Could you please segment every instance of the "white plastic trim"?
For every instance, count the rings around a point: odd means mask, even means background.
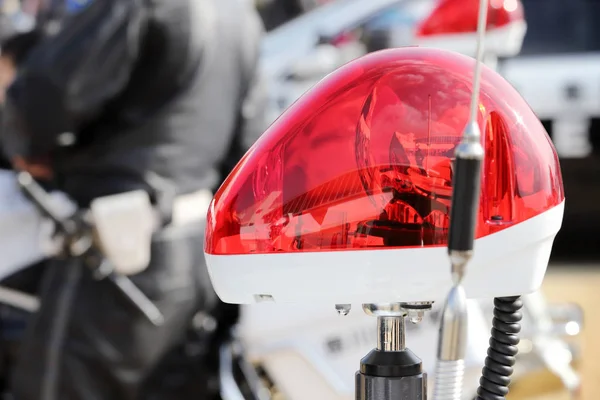
[[[451,286],[450,270],[446,247],[401,249],[238,255],[205,255],[214,288],[223,301],[231,303],[249,304],[260,301],[259,295],[269,295],[277,303],[369,303],[407,301],[424,301],[441,299]],[[475,244],[475,256],[470,264],[464,283],[468,298],[487,298],[525,294],[536,290],[540,287],[546,270],[554,239],[562,224],[565,202],[535,217],[507,229],[477,240]]]

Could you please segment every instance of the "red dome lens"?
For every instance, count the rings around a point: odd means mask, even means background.
[[[452,188],[454,152],[468,119],[474,59],[437,49],[405,48],[374,53],[348,64],[324,80],[288,110],[257,142],[227,179],[216,195],[209,213],[205,252],[211,254],[235,254],[437,246],[446,245]],[[555,150],[542,125],[520,95],[501,77],[492,70],[483,68],[479,119],[486,151],[482,180],[482,193],[476,238],[491,234],[542,213],[561,203],[564,198],[560,170]]]
[[[444,34],[469,33],[475,33],[477,28],[479,4],[479,0],[441,0],[429,17],[421,23],[417,30],[417,35],[422,36]],[[499,28],[515,21],[524,19],[524,14],[522,5],[520,0],[490,0],[488,9],[487,24],[487,29]]]

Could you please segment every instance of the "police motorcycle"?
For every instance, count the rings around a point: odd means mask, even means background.
[[[214,288],[224,302],[253,305],[265,329],[234,344],[228,362],[243,354],[257,357],[256,373],[264,375],[264,385],[255,385],[254,397],[223,384],[224,399],[289,398],[424,399],[430,391],[434,399],[504,399],[510,383],[520,373],[520,333],[531,338],[569,389],[576,392],[580,382],[569,364],[547,355],[563,352],[564,346],[548,328],[548,309],[539,293],[555,235],[560,229],[565,202],[557,154],[541,123],[515,89],[490,68],[482,67],[482,50],[476,60],[451,52],[428,48],[402,48],[374,53],[353,61],[329,75],[287,110],[254,145],[216,194],[208,214],[205,253]],[[344,319],[308,329],[304,325],[313,315],[299,312],[303,305],[313,305],[333,314],[333,306]],[[493,304],[491,326],[469,309],[470,299]],[[377,320],[377,329],[359,330],[360,309]],[[370,340],[377,347],[361,359],[351,352]],[[479,16],[479,47],[486,19],[487,2],[483,0]],[[474,343],[491,329],[489,345]],[[427,324],[439,326],[439,331],[426,337]],[[406,320],[419,324],[412,338]],[[282,319],[289,325],[286,333],[280,326]],[[406,335],[410,341],[414,353],[406,347]],[[231,373],[225,384],[237,379]],[[552,352],[543,343],[555,344]]]
[[[302,399],[348,399],[354,396],[353,374],[359,359],[370,350],[376,339],[372,318],[359,312],[353,312],[341,319],[336,317],[328,307],[303,301],[298,304],[276,304],[242,305],[240,322],[235,331],[238,340],[222,351],[223,366],[232,366],[221,373],[224,399],[243,399],[239,388],[248,386],[236,372],[235,363],[243,359],[252,363],[254,367],[246,365],[244,369],[263,382],[256,385],[254,398],[261,398],[260,393],[269,392],[273,398]],[[575,306],[549,305],[541,293],[537,291],[521,298],[524,303],[519,362],[516,367],[515,378],[541,368],[547,368],[557,375],[569,390],[575,391],[579,384],[579,380],[570,363],[579,357],[579,349],[562,339],[577,335],[582,325],[581,311]],[[465,358],[464,399],[472,399],[478,386],[481,367],[485,360],[494,304],[487,298],[468,300],[469,316],[468,348]],[[431,344],[437,341],[443,298],[439,295],[431,306],[431,311],[413,311],[406,326],[412,349],[416,351],[431,376],[436,357],[436,350]],[[487,31],[485,63],[493,69],[497,56],[515,55],[523,38],[524,19],[521,10],[513,9],[503,19],[507,23]],[[422,46],[452,48],[452,43],[460,42],[459,52],[476,57],[476,33],[468,31],[456,34],[444,35],[427,27],[440,20],[440,14],[448,11],[446,5],[453,2],[440,2],[443,6],[432,11],[431,18],[424,20],[417,31],[422,33],[418,38]],[[283,127],[276,125],[286,123],[300,106],[296,104],[279,119],[269,132]],[[299,101],[307,108],[314,97],[315,88]],[[330,80],[339,79],[338,71],[319,84],[320,89]],[[335,36],[337,29],[330,26],[342,26],[341,22],[329,26],[330,36]],[[338,307],[338,312],[344,316],[348,307]],[[354,26],[362,18],[353,13]],[[504,42],[497,39],[502,36],[514,39]],[[355,310],[362,306],[358,303],[350,306]],[[314,135],[321,135],[316,126]],[[295,36],[298,42],[308,42]],[[251,225],[246,230],[251,237]]]
[[[356,312],[361,306],[359,302],[353,304],[354,311],[343,318],[332,316],[335,312],[327,307],[322,307],[318,298],[314,304],[305,305],[269,304],[275,297],[266,290],[258,290],[252,300],[264,304],[243,307],[236,339],[223,345],[220,350],[220,369],[218,373],[223,399],[234,399],[299,398],[349,399],[353,390],[352,378],[358,359],[371,348],[377,337],[370,317]],[[35,312],[39,304],[34,294],[15,290],[3,284],[17,273],[30,269],[37,263],[64,250],[65,243],[69,243],[69,251],[82,251],[87,240],[65,241],[73,228],[72,218],[78,215],[77,207],[62,193],[44,191],[25,173],[3,170],[0,174],[0,243],[3,255],[0,270],[0,302],[6,305],[2,310],[2,332],[5,340],[18,341],[26,323],[13,311]],[[96,245],[101,244],[104,253],[119,272],[99,271],[99,278],[105,276],[112,280],[150,320],[160,324],[160,312],[128,282],[126,276],[145,260],[143,233],[151,212],[142,193],[131,193],[114,198],[99,199],[86,218],[88,230],[92,221]],[[568,319],[561,324],[552,320],[542,297],[535,302],[527,301],[522,337],[528,341],[538,341],[536,354],[541,358],[571,351],[560,338],[567,331],[566,326],[580,325],[581,318],[565,313]],[[411,348],[420,356],[427,371],[436,361],[435,344],[441,312],[439,305],[427,301],[422,307],[405,311],[410,323],[402,325],[410,338]],[[490,312],[474,301],[468,301],[468,344],[465,360],[465,393],[473,394],[476,389],[477,375],[484,360]],[[327,246],[314,220],[315,211],[291,217],[302,223],[299,239],[310,246]],[[211,193],[202,193],[192,201],[180,206],[177,219],[204,218],[203,207],[208,209]],[[363,226],[361,232],[351,235],[357,243],[382,242],[364,250],[374,255],[387,247],[380,236],[383,231]],[[198,334],[214,332],[218,325],[211,315],[198,315],[193,322],[194,331]],[[139,226],[138,244],[123,247],[123,241],[117,240],[123,233],[123,226]],[[567,364],[549,364],[565,377],[565,384],[577,386],[577,378]],[[360,183],[352,201],[361,208],[372,207],[370,197],[363,195]],[[346,245],[340,240],[330,242],[333,252],[324,251],[315,255],[344,255]],[[411,148],[405,143],[399,148],[395,142],[392,154],[417,154],[415,147]],[[357,209],[352,207],[347,210],[328,209],[323,217],[356,213]],[[323,190],[323,196],[336,200],[336,192],[327,191],[326,186],[318,185],[315,189]],[[335,306],[342,315],[351,309],[350,302]],[[394,225],[379,216],[371,226]],[[256,190],[269,187],[256,175]],[[362,271],[353,286],[369,276],[368,271]],[[324,218],[321,227],[340,229]],[[423,287],[431,276],[421,279],[416,288]],[[10,365],[3,366],[2,375],[9,373]],[[392,247],[391,251],[403,253],[406,249]],[[536,321],[543,321],[545,329],[538,329]],[[346,258],[342,264],[350,263],[349,268],[358,268]],[[366,131],[357,131],[362,143]],[[430,236],[438,228],[427,226]],[[520,358],[519,363],[531,363],[531,359]],[[433,244],[423,250],[441,249]],[[208,241],[212,236],[214,226],[209,228]],[[256,208],[255,215],[266,215]],[[218,279],[220,273],[213,272],[213,278]],[[372,115],[377,115],[381,111],[375,108]],[[394,208],[385,206],[387,214]],[[256,268],[254,264],[248,263],[247,267]],[[261,203],[268,207],[270,200]],[[352,219],[342,218],[351,224]],[[257,235],[250,231],[250,238]]]
[[[370,317],[354,312],[338,321],[329,316],[333,311],[326,308],[271,304],[242,307],[242,319],[234,331],[234,340],[224,343],[219,352],[221,368],[217,373],[223,399],[256,399],[279,398],[299,399],[308,396],[318,399],[350,398],[352,375],[358,358],[368,351],[376,337]],[[78,210],[68,198],[59,192],[46,192],[26,174],[0,169],[0,242],[3,256],[0,265],[0,316],[3,345],[12,341],[17,344],[26,326],[26,315],[36,311],[39,305],[34,291],[15,290],[10,284],[12,277],[19,273],[35,270],[38,263],[63,251],[66,232]],[[118,246],[124,226],[144,226],[150,211],[142,193],[131,193],[119,198],[100,199],[88,220],[96,221],[95,235],[110,238],[101,246],[120,272],[107,274],[131,301],[155,323],[160,323],[160,312],[128,280],[126,266],[135,266],[134,261],[144,259],[145,240],[124,249]],[[411,340],[411,346],[424,360],[425,365],[432,365],[435,360],[432,343],[436,341],[440,307],[434,305],[431,311],[413,311],[405,328]],[[479,368],[485,356],[486,334],[489,330],[484,310],[476,301],[469,304],[469,339],[466,359],[467,373],[471,375],[470,385],[465,384],[465,392],[473,393]],[[566,314],[571,320],[561,324],[549,319],[543,301],[536,309],[539,316],[530,319],[523,336],[529,340],[540,338],[552,343],[543,354],[556,354],[556,350],[571,351],[560,338],[568,324],[581,324],[581,318]],[[200,339],[218,329],[214,316],[198,314],[189,330]],[[180,210],[180,219],[200,217],[201,204],[208,205],[211,195],[203,192]],[[0,374],[5,380],[11,372],[7,352],[19,350],[17,345],[14,349],[3,347]],[[547,324],[548,331],[540,332],[531,321],[541,317]],[[200,340],[190,340],[185,347],[207,345]],[[73,242],[73,250],[80,251],[86,242]],[[349,306],[338,306],[340,314],[344,314]],[[99,278],[109,271],[99,271]],[[103,231],[107,227],[113,231]]]

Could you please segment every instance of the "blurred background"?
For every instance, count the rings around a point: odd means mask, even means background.
[[[524,96],[545,126],[555,145],[561,161],[567,201],[563,227],[555,243],[551,265],[543,288],[549,302],[575,304],[582,308],[585,316],[585,328],[580,335],[583,357],[576,363],[582,375],[581,399],[600,399],[600,385],[596,378],[600,373],[600,365],[596,360],[600,350],[592,333],[600,327],[600,319],[593,310],[600,298],[600,236],[597,232],[600,221],[600,53],[600,0],[492,0],[488,20],[488,34],[486,63],[501,74]],[[445,48],[473,56],[475,48],[476,1],[400,0],[255,0],[268,32],[263,44],[263,70],[270,83],[269,96],[270,121],[274,119],[304,92],[325,75],[346,62],[365,53],[391,47],[421,45]],[[546,368],[515,384],[510,399],[559,399],[570,397],[558,378]]]
[[[600,330],[600,314],[594,309],[600,299],[600,181],[600,0],[489,0],[484,62],[503,76],[522,94],[548,131],[560,158],[566,194],[566,210],[562,229],[556,239],[549,269],[541,292],[526,296],[518,362],[509,400],[600,399],[600,344],[594,335]],[[244,0],[255,4],[266,29],[260,47],[259,78],[265,91],[266,115],[257,131],[262,132],[304,93],[337,68],[365,54],[385,49],[416,45],[450,50],[474,57],[477,43],[476,32],[479,0]],[[216,369],[205,379],[210,385],[221,387],[223,400],[348,400],[354,397],[353,378],[361,357],[373,348],[375,337],[375,321],[357,309],[342,320],[333,309],[306,306],[270,308],[266,305],[234,307],[232,343],[227,332],[221,333],[228,341],[222,346],[213,344]],[[470,361],[464,400],[473,399],[484,358],[492,320],[491,300],[473,300],[475,333],[468,344],[481,350]],[[419,325],[408,325],[407,343],[429,366],[433,365],[440,313],[434,308]],[[32,23],[27,7],[43,3],[36,0],[0,0],[4,12],[16,31],[26,31]],[[192,324],[193,331],[214,334],[219,316],[197,313]],[[203,353],[185,340],[177,360]],[[236,144],[224,170],[230,170],[242,153]],[[224,396],[223,387],[243,396]],[[14,13],[20,2],[26,13]],[[72,7],[88,2],[75,0]],[[191,371],[183,364],[186,375]]]

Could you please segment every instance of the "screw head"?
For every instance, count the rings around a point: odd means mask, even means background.
[[[422,310],[409,310],[407,316],[409,321],[414,324],[418,324],[418,323],[422,322],[424,315],[424,311]]]
[[[336,304],[335,308],[339,315],[344,316],[348,315],[351,310],[351,304]]]

